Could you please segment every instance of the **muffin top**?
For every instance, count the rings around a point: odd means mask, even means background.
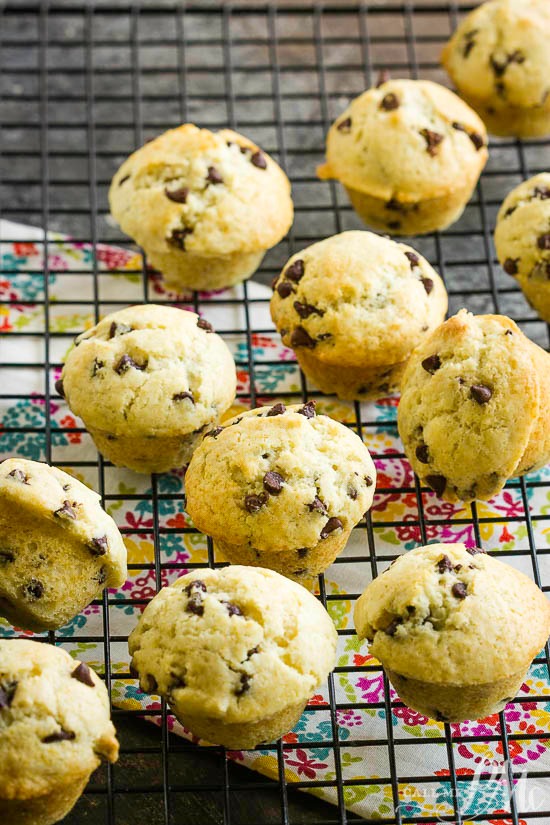
[[[48,644],[20,639],[0,639],[0,784],[3,798],[39,796],[64,783],[68,784],[86,772],[92,772],[99,764],[101,757],[114,763],[118,756],[118,744],[110,717],[108,693],[100,678],[84,664],[72,658],[65,650]]]
[[[331,127],[327,136],[326,163],[318,169],[319,178],[337,178],[346,186],[387,201],[412,202],[441,196],[477,178],[487,159],[485,126],[475,112],[451,91],[433,82],[402,79],[390,80],[368,90],[355,99]]]
[[[59,390],[65,396],[72,411],[83,419],[86,425],[118,435],[169,435],[190,433],[207,425],[230,406],[235,396],[236,384],[235,366],[228,348],[209,323],[194,313],[166,306],[139,304],[108,315],[94,327],[80,335],[66,358]]]
[[[272,317],[287,347],[307,347],[322,361],[332,364],[374,366],[403,362],[427,333],[443,321],[447,307],[447,295],[441,279],[424,258],[410,247],[365,231],[348,231],[326,239],[303,250],[291,258],[274,284],[274,292],[271,302]]]
[[[207,534],[234,544],[271,552],[303,548],[311,549],[330,535],[351,529],[371,506],[375,487],[376,472],[368,451],[361,439],[347,427],[326,416],[315,414],[314,401],[303,405],[265,407],[246,412],[208,433],[194,454],[186,474],[187,509],[197,527]]]
[[[495,244],[498,258],[507,274],[540,282],[541,286],[549,284],[550,274],[550,173],[541,173],[524,182],[508,193],[498,213],[495,234]]]
[[[114,521],[101,507],[99,495],[72,476],[54,466],[21,458],[10,458],[0,464],[0,497],[7,506],[12,506],[34,520],[38,518],[58,527],[60,541],[65,534],[68,539],[76,540],[84,544],[105,574],[105,587],[119,587],[126,581],[126,549],[119,531]],[[0,561],[10,561],[11,553],[6,549],[3,554],[0,548]],[[14,538],[17,531],[14,524]],[[20,527],[29,527],[26,523]]]
[[[158,692],[183,713],[223,719],[225,723],[253,722],[277,713],[290,705],[306,701],[334,667],[337,636],[332,620],[320,602],[306,589],[271,570],[234,565],[222,569],[197,571],[184,576],[162,590],[147,606],[129,640],[133,668],[138,672],[142,687],[149,692]]]
[[[265,249],[273,245],[286,233],[292,222],[293,210],[288,179],[277,163],[247,138],[235,132],[225,129],[215,133],[188,123],[163,134],[141,147],[125,161],[114,176],[109,193],[109,201],[113,216],[124,231],[139,242],[142,237],[147,240],[146,248],[184,250],[199,255],[214,256]]]
[[[538,417],[540,396],[538,367],[534,359],[537,347],[524,336],[515,323],[505,316],[491,315],[473,316],[464,309],[434,331],[412,355],[401,382],[401,397],[398,409],[398,428],[410,463],[423,482],[447,500],[489,498],[500,490],[521,464]],[[549,369],[546,363],[544,381]]]
[[[409,551],[401,556],[382,574],[370,583],[356,604],[354,619],[358,635],[369,640],[371,653],[387,667],[408,678],[444,684],[483,684],[507,677],[523,669],[542,648],[550,632],[550,604],[535,583],[521,572],[475,548],[468,549],[462,544],[432,544]]]
[[[550,5],[547,0],[489,0],[470,13],[461,23],[443,50],[442,61],[453,80],[464,94],[480,100],[501,101],[503,106],[537,107],[544,104],[549,93],[550,55],[548,44],[550,33]]]

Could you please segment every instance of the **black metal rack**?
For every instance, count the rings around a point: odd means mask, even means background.
[[[107,219],[106,193],[111,176],[124,156],[145,140],[187,119],[214,129],[228,125],[248,134],[279,160],[292,179],[297,218],[288,238],[266,257],[257,279],[267,283],[292,252],[317,239],[360,225],[337,185],[317,181],[314,167],[322,160],[324,136],[332,119],[385,68],[395,76],[421,77],[447,82],[438,62],[439,51],[460,17],[473,4],[419,2],[289,6],[273,4],[195,5],[161,2],[14,2],[0,4],[0,217],[62,232],[96,250],[98,243],[132,247]],[[306,745],[329,748],[334,764],[334,781],[288,783],[282,753],[304,745],[278,742],[271,747],[279,766],[278,782],[231,765],[220,748],[200,749],[169,733],[167,711],[113,710],[122,741],[121,762],[98,772],[67,823],[149,824],[174,823],[328,823],[369,822],[346,810],[344,788],[376,781],[343,778],[336,712],[349,706],[337,700],[333,677],[329,680],[330,739]],[[391,788],[392,811],[383,819],[389,823],[434,822],[434,818],[402,808],[404,782],[430,783],[435,776],[403,776],[396,758],[396,748],[440,744],[443,760],[433,768],[446,770],[452,801],[452,812],[439,816],[438,821],[508,823],[550,821],[550,799],[523,810],[512,791],[519,776],[547,780],[550,771],[531,764],[522,772],[508,760],[515,740],[550,741],[550,730],[508,734],[503,716],[491,735],[462,737],[445,724],[438,737],[411,741],[393,731],[392,716],[397,706],[385,681],[384,702],[369,706],[385,711],[385,737],[356,739],[349,747],[387,749],[389,774],[376,780]],[[512,315],[530,337],[547,348],[549,330],[524,303],[513,281],[501,271],[495,260],[491,238],[496,212],[505,193],[521,180],[550,167],[550,142],[507,140],[491,142],[491,158],[465,216],[446,232],[411,241],[442,273],[449,292],[451,313],[464,305],[476,312],[494,311]],[[472,525],[476,541],[482,545],[486,524],[524,524],[525,547],[512,553],[529,561],[536,583],[549,590],[543,566],[550,549],[542,545],[539,532],[550,515],[530,505],[529,489],[550,489],[549,480],[524,478],[507,485],[523,503],[519,515],[485,516],[474,503],[459,520],[434,519],[428,511],[426,493],[419,484],[377,491],[417,497],[418,518],[411,522],[420,543],[426,543],[432,524]],[[43,309],[43,331],[16,329],[0,332],[0,342],[40,342],[42,358],[21,360],[2,357],[6,378],[0,387],[0,404],[25,400],[27,394],[4,391],[10,377],[23,367],[43,373],[44,423],[37,426],[7,426],[3,431],[23,438],[32,431],[44,436],[44,459],[55,463],[50,405],[59,342],[68,341],[74,333],[50,329],[48,236],[43,240],[45,268],[25,273],[41,280],[42,292],[31,303]],[[456,773],[456,746],[481,741],[497,742],[504,761],[502,777],[507,786],[507,810],[465,815],[460,809],[460,791],[466,782],[492,782],[494,775]],[[243,327],[226,333],[243,337],[246,355],[238,367],[249,375],[250,389],[240,395],[253,406],[278,395],[257,389],[253,334],[273,334],[272,328],[253,329],[251,307],[269,299],[250,297],[250,286],[244,285],[242,296],[224,304],[242,306]],[[153,476],[147,500],[152,506],[152,526],[127,528],[125,533],[153,537],[155,562],[133,566],[152,569],[157,590],[164,570],[178,567],[162,559],[162,535],[189,532],[189,528],[166,528],[159,513],[164,499],[184,502],[184,495],[164,493]],[[89,272],[91,296],[55,301],[88,313],[93,320],[127,301],[102,297],[102,271],[94,253]],[[352,560],[375,574],[395,556],[377,551],[378,528],[400,525],[369,517],[361,524],[365,552]],[[104,633],[79,640],[103,643],[107,686],[127,675],[111,671],[111,645],[122,641],[110,628],[111,608],[122,603],[106,593],[100,604]],[[68,466],[97,471],[97,488],[108,504],[133,497],[126,493],[113,493],[105,476],[110,467],[99,457],[93,461],[67,460]],[[352,425],[366,439],[380,427],[395,435],[395,415],[381,424],[354,404]],[[336,789],[335,808],[293,792],[330,785]],[[134,270],[142,281],[141,301],[158,301],[144,267]],[[132,727],[130,719],[158,715],[161,727]],[[319,589],[324,604],[358,596],[328,594],[321,575]],[[284,394],[304,398],[319,396],[301,378],[301,390]],[[62,645],[71,641],[59,633],[50,633],[49,641]],[[543,691],[527,700],[544,704],[549,696]],[[199,300],[204,313],[220,299]],[[14,274],[8,265],[0,270],[0,282]],[[8,308],[18,300],[7,295],[1,304]],[[55,432],[83,433],[76,425]],[[210,543],[206,565],[216,561]],[[346,668],[374,672],[375,665]]]

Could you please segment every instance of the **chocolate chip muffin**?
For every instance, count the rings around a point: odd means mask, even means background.
[[[22,639],[0,639],[0,820],[7,825],[52,825],[62,819],[74,806],[101,760],[116,762],[119,748],[110,714],[108,694],[104,684],[85,664],[77,661],[59,647]]]
[[[442,498],[450,501],[479,499],[486,500],[497,494],[509,478],[521,475],[546,464],[550,459],[550,355],[525,337],[513,321],[504,316],[492,315],[474,316],[462,309],[432,333],[412,355],[401,382],[401,397],[398,409],[398,427],[407,457],[418,476]]]
[[[314,402],[286,407],[281,403],[247,412],[208,433],[194,455],[186,475],[187,510],[197,528],[213,538],[216,546],[229,562],[270,568],[298,581],[304,581],[325,570],[346,545],[352,529],[371,506],[375,489],[376,471],[367,449],[359,437],[347,427],[323,415],[316,415]]]
[[[550,133],[550,54],[548,50],[550,35],[550,5],[547,0],[491,0],[480,5],[465,18],[443,50],[442,62],[461,95],[481,115],[492,135],[515,135],[521,137],[542,136]]]
[[[426,335],[444,320],[447,308],[447,294],[441,279],[424,258],[410,247],[364,231],[349,231],[326,239],[307,248],[291,258],[275,281],[271,307],[272,318],[286,345],[294,349],[299,363],[306,376],[325,393],[335,393],[342,399],[363,399],[394,391],[410,354]]]
[[[122,586],[126,579],[126,549],[115,523],[101,508],[99,495],[68,474],[53,466],[25,459],[12,458],[0,463],[0,614],[18,627],[38,631],[59,628],[81,611],[106,588]]]
[[[337,635],[331,619],[321,603],[306,589],[270,570],[240,566],[232,566],[221,569],[196,571],[163,588],[147,606],[129,640],[132,667],[145,691],[163,696],[181,723],[202,739],[234,749],[247,749],[278,738],[296,724],[307,702],[335,665]]]
[[[276,162],[251,141],[238,133],[225,129],[215,133],[188,123],[163,134],[136,151],[124,162],[114,176],[109,193],[110,211],[120,227],[144,249],[150,263],[162,271],[167,287],[177,290],[191,289],[202,290],[217,289],[235,284],[247,278],[256,271],[266,251],[280,241],[292,224],[293,210],[288,179]]]
[[[358,636],[369,640],[371,653],[379,660],[396,691],[406,705],[438,721],[451,722],[480,719],[499,711],[514,698],[524,680],[531,662],[544,646],[550,632],[550,604],[535,583],[519,571],[476,548],[467,548],[462,544],[432,544],[401,555],[383,574],[370,583],[356,604],[354,620]]]
[[[397,79],[385,81],[356,98],[331,127],[327,137],[326,163],[317,170],[320,179],[335,178],[343,184],[354,208],[365,223],[390,234],[422,234],[447,227],[458,219],[470,197],[488,157],[484,124],[471,108],[449,90],[430,81]]]
[[[498,258],[506,273],[516,278],[527,300],[545,321],[550,322],[550,173],[541,173],[522,183],[507,195],[498,213],[494,239]]]
[[[225,343],[215,332],[209,322],[193,313],[167,306],[144,305],[130,307],[107,316],[98,324],[78,337],[67,357],[57,389],[66,399],[73,413],[80,416],[101,454],[115,464],[141,472],[163,472],[187,464],[204,431],[212,427],[233,402],[236,390],[236,374],[233,359]]]

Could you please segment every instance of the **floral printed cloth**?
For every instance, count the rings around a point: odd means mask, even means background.
[[[545,656],[535,661],[517,699],[504,712],[507,740],[502,737],[500,716],[450,726],[446,739],[445,726],[401,705],[385,681],[379,664],[353,634],[352,605],[369,580],[396,556],[426,541],[460,541],[496,552],[531,576],[536,574],[529,543],[543,550],[550,544],[550,490],[547,470],[529,476],[525,488],[516,481],[490,502],[470,506],[442,502],[432,493],[420,494],[397,437],[395,425],[397,398],[387,397],[361,407],[361,433],[375,459],[378,472],[377,492],[369,519],[356,528],[341,561],[329,568],[324,586],[329,611],[340,633],[337,669],[332,679],[336,712],[331,712],[327,685],[316,694],[294,730],[282,739],[286,781],[368,818],[423,817],[435,822],[440,816],[453,817],[457,805],[464,819],[476,815],[491,823],[511,823],[510,776],[516,809],[523,816],[550,808],[550,789],[535,774],[550,770],[550,684]],[[42,231],[0,221],[0,345],[3,368],[0,437],[0,460],[12,454],[57,463],[105,495],[105,506],[124,533],[130,566],[128,582],[108,594],[113,703],[124,708],[159,710],[151,719],[160,723],[160,702],[143,694],[129,674],[126,639],[145,603],[157,590],[200,563],[211,561],[205,537],[195,532],[183,507],[183,474],[180,470],[152,479],[108,466],[101,477],[93,443],[53,388],[73,336],[95,323],[94,298],[99,301],[102,315],[114,310],[117,305],[162,300],[197,309],[223,334],[237,361],[239,399],[233,411],[250,405],[250,363],[253,367],[257,406],[302,388],[292,352],[282,346],[269,318],[269,289],[255,282],[219,293],[201,294],[196,308],[188,297],[166,293],[157,275],[150,273],[144,290],[140,255],[117,248],[76,243],[52,234],[45,245]],[[57,632],[58,643],[102,672],[105,647],[87,639],[104,633],[103,606],[95,603]],[[276,749],[230,753],[228,757],[276,779],[280,777]],[[320,398],[317,409],[351,425],[357,425],[355,405]],[[536,570],[543,585],[549,582],[550,554],[538,555]],[[155,573],[153,531],[158,528],[160,576]],[[250,336],[245,335],[246,315],[241,302],[245,289],[249,300]],[[169,716],[169,729],[191,739],[191,735]],[[0,619],[0,635],[11,636],[15,631]],[[46,330],[51,368],[44,369]],[[51,394],[48,409],[44,398],[46,380]],[[48,275],[47,290],[43,273],[47,255]],[[395,761],[393,780],[390,752]]]

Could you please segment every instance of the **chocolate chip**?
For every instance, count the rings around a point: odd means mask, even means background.
[[[277,287],[277,292],[279,296],[283,299],[287,298],[291,294],[295,291],[292,286],[288,281],[282,281]]]
[[[494,55],[490,55],[490,64],[494,72],[497,77],[501,77],[503,75],[507,68],[509,61],[508,57],[505,58],[504,61],[497,59]]]
[[[291,575],[300,576],[308,572],[308,568],[299,568],[301,569],[293,570]]]
[[[325,525],[322,529],[319,537],[323,540],[327,538],[331,533],[339,529],[343,529],[343,523],[338,517],[332,517],[328,519]]]
[[[399,221],[390,221],[392,222],[387,222],[387,227],[392,230],[397,230],[401,228],[401,222]]]
[[[429,464],[429,453],[427,445],[423,444],[416,448],[415,454],[418,461],[425,464]]]
[[[353,487],[348,487],[347,494],[351,500],[356,500],[358,495],[358,491]]]
[[[465,43],[463,50],[463,57],[466,58],[468,57],[475,44],[475,41],[471,40],[470,40]]]
[[[244,505],[246,510],[251,513],[257,513],[261,508],[267,504],[268,500],[268,495],[263,492],[257,495],[251,494],[246,496],[244,501]]]
[[[517,207],[518,206],[511,206],[513,207],[509,207],[504,214],[504,217],[507,217],[511,215],[516,211]]]
[[[505,335],[513,335],[513,331],[511,329],[507,329],[505,332]]]
[[[367,475],[367,476],[364,477],[365,483],[367,487],[371,487],[374,483],[372,477]]]
[[[390,636],[394,636],[396,632],[398,627],[402,624],[403,620],[401,617],[397,617],[392,620],[388,626],[384,629],[384,633]]]
[[[145,364],[141,365],[134,361],[132,357],[125,353],[114,368],[114,370],[117,374],[121,375],[131,368],[141,371],[145,370],[147,366],[147,361]]]
[[[8,476],[19,482],[28,485],[28,477],[20,468],[16,468],[9,473],[8,472]]]
[[[249,659],[254,655],[258,654],[260,651],[260,646],[258,645],[248,651],[247,654],[247,659]]]
[[[399,100],[396,94],[392,93],[387,93],[383,98],[380,104],[380,108],[386,111],[390,111],[394,110],[398,108],[400,104]]]
[[[426,149],[429,155],[433,157],[437,155],[439,151],[439,146],[444,139],[444,135],[425,128],[420,130],[420,134],[426,140]]]
[[[468,131],[468,135],[474,146],[477,152],[484,147],[484,140],[481,134],[474,131]]]
[[[351,117],[348,117],[343,120],[337,125],[337,130],[343,133],[348,134],[351,132],[352,121]]]
[[[304,319],[308,318],[310,315],[315,314],[321,317],[325,314],[325,311],[307,303],[302,303],[296,300],[293,305],[293,306],[299,316]]]
[[[428,357],[421,362],[424,370],[433,375],[441,366],[441,362],[440,357],[436,354]]]
[[[286,278],[296,283],[300,281],[304,274],[305,270],[304,261],[301,259],[297,259],[285,270],[284,274]]]
[[[519,257],[514,259],[510,258],[506,258],[503,264],[503,268],[506,273],[512,276],[518,274],[518,263],[520,259]]]
[[[290,342],[291,347],[304,347],[312,349],[316,347],[316,342],[302,326],[298,326],[293,331],[291,335]]]
[[[453,568],[452,562],[448,556],[444,554],[439,560],[436,564],[436,566],[440,574],[444,574],[444,573],[452,570]]]
[[[63,741],[71,741],[75,739],[76,735],[74,732],[65,730],[62,727],[59,731],[51,734],[42,739],[42,743],[48,744]]]
[[[11,551],[7,550],[0,550],[0,565],[10,563],[15,561],[15,555]]]
[[[277,403],[267,412],[266,417],[271,417],[280,415],[286,413],[286,406],[282,403]]]
[[[18,682],[14,680],[8,682],[0,683],[0,710],[2,710],[10,707],[12,703],[16,690],[17,690]]]
[[[220,426],[218,426],[204,434],[204,438],[209,437],[215,438],[222,432],[224,428]]]
[[[76,512],[74,509],[74,501],[71,506],[71,501],[65,500],[62,507],[55,511],[54,510],[54,515],[60,518],[67,518],[72,520],[76,520],[77,516]]]
[[[82,661],[71,674],[71,677],[75,679],[83,684],[93,688],[95,684],[91,676],[90,668]]]
[[[537,241],[537,245],[539,249],[544,250],[550,250],[550,233],[546,233],[538,237]]]
[[[209,182],[213,184],[223,184],[223,179],[221,175],[217,169],[213,166],[208,166],[208,173],[206,179]]]
[[[95,578],[99,585],[103,585],[105,582],[107,578],[107,574],[106,567],[102,566]]]
[[[330,339],[333,335],[330,333],[326,332],[318,335],[316,340],[321,342],[322,341]]]
[[[404,253],[407,258],[408,258],[410,265],[411,269],[412,269],[417,266],[419,266],[420,261],[419,256],[415,253],[411,251],[405,251]]]
[[[61,379],[57,379],[59,380],[56,380],[54,385],[56,393],[63,398],[65,397],[64,393],[64,389],[63,380]]]
[[[105,366],[105,363],[97,358],[94,358],[94,360],[92,366],[91,376],[92,378],[96,377],[97,373]]]
[[[207,587],[204,581],[199,579],[195,579],[185,586],[184,591],[188,596],[194,591],[207,592]]]
[[[220,603],[225,605],[230,617],[233,616],[243,616],[244,614],[239,606],[231,602],[224,600],[220,600]]]
[[[456,582],[452,587],[451,591],[454,596],[459,599],[465,599],[467,595],[467,585],[462,582]]]
[[[271,284],[272,291],[275,291],[276,288],[280,277],[280,275],[277,275],[272,279]]]
[[[327,507],[325,503],[317,496],[315,496],[312,502],[307,505],[310,512],[318,511],[323,514],[327,514]]]
[[[309,419],[314,418],[316,415],[315,407],[316,409],[316,403],[313,399],[304,404],[301,408],[296,411],[299,414],[303,415]]]
[[[481,385],[471,385],[470,392],[471,396],[478,404],[483,405],[487,403],[491,399],[493,392],[489,387],[479,384]]]
[[[533,197],[543,200],[550,199],[550,187],[535,187],[533,193]]]
[[[177,189],[171,190],[165,187],[164,193],[167,198],[172,201],[180,204],[184,204],[187,202],[187,198],[189,194],[189,187],[182,187]]]
[[[458,573],[462,568],[462,565],[460,564],[458,564],[454,566],[453,570]]]
[[[426,482],[429,486],[438,496],[442,496],[445,490],[447,482],[446,478],[442,475],[434,474],[433,475],[429,475],[425,477]]]
[[[189,399],[194,406],[195,402],[192,392],[182,391],[182,392],[174,394],[171,399],[175,402],[184,400]]]
[[[44,592],[44,587],[42,583],[37,579],[33,578],[23,587],[23,591],[25,595],[29,600],[34,601],[39,599],[43,596]]]
[[[133,329],[132,327],[126,324],[113,321],[110,326],[109,335],[109,339],[112,339],[113,337],[126,334],[132,331]]]
[[[433,280],[429,278],[425,277],[421,277],[420,279],[423,285],[425,290],[428,295],[432,292],[434,284]]]
[[[297,550],[297,554],[299,558],[303,558],[307,556],[309,551],[308,548],[300,548]]]
[[[242,695],[250,689],[251,676],[245,673],[240,673],[240,684],[235,690],[235,695],[239,696]]]
[[[486,552],[484,549],[476,547],[468,547],[466,549],[469,554],[473,556],[480,554],[486,554]]]
[[[263,481],[263,485],[265,490],[272,495],[279,495],[282,489],[283,484],[284,480],[282,476],[278,473],[273,471],[268,471],[264,476]]]
[[[267,168],[267,161],[265,155],[261,151],[257,151],[252,154],[250,159],[252,164],[256,167],[263,170]]]
[[[167,240],[169,244],[178,248],[184,252],[186,248],[186,237],[192,233],[193,229],[189,227],[182,227],[173,230]]]
[[[392,197],[387,203],[386,201],[385,208],[390,211],[394,211],[402,213],[406,213],[407,207],[396,199]]]
[[[203,330],[207,333],[214,333],[214,328],[210,322],[205,319],[199,317],[197,321],[197,327]]]
[[[156,693],[158,689],[158,684],[154,676],[150,674],[146,674],[143,678],[144,687],[143,688],[145,692],[150,693]]]
[[[204,613],[204,608],[203,599],[201,594],[198,590],[192,592],[189,596],[185,611],[198,616],[202,616]]]
[[[391,79],[391,74],[388,69],[384,69],[379,72],[376,84],[376,88],[378,88]]]
[[[92,538],[90,544],[90,548],[92,555],[97,556],[102,556],[106,554],[108,550],[108,540],[106,535],[101,536]]]
[[[127,174],[120,179],[118,183],[118,187],[122,185],[130,179],[131,175],[129,174]]]

